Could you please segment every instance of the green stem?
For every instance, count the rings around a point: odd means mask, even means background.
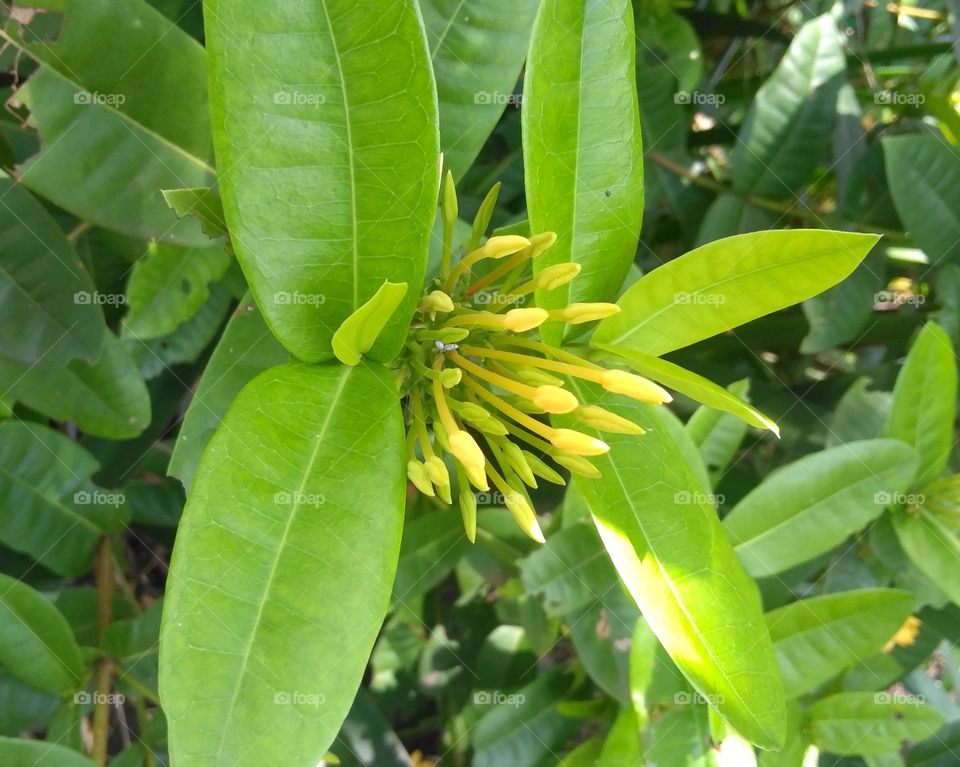
[[[114,667],[113,658],[105,656],[98,660],[96,675],[96,695],[93,712],[93,741],[91,757],[98,765],[107,765],[110,713],[109,695],[111,691]],[[112,538],[108,535],[101,539],[96,555],[95,566],[95,575],[97,603],[97,619],[98,631],[101,642],[112,618],[112,605],[114,590]]]

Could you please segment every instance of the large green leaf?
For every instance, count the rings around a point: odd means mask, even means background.
[[[288,0],[273,4],[266,18],[257,0],[205,0],[205,18],[215,144],[224,211],[237,255],[268,326],[294,355],[309,362],[330,358],[332,337],[339,325],[388,281],[422,285],[439,184],[439,137],[435,88],[424,32],[414,0],[382,4],[359,4],[351,0],[320,0],[309,4]],[[400,350],[419,292],[412,288],[369,355],[377,360],[389,359]]]
[[[0,665],[4,666],[9,674],[36,689],[55,695],[62,695],[78,688],[85,677],[85,664],[70,626],[61,613],[40,594],[25,584],[0,573]]]
[[[626,0],[598,0],[586,3],[546,0],[541,5],[533,32],[525,76],[522,108],[524,165],[528,211],[533,232],[556,231],[559,242],[536,260],[535,269],[572,260],[584,268],[576,281],[556,290],[538,292],[537,304],[550,309],[572,302],[613,300],[620,288],[635,256],[643,212],[643,159],[635,80],[635,45],[631,3]],[[563,334],[562,323],[550,323],[540,330],[546,341],[557,342]]]
[[[945,466],[953,451],[958,381],[957,365],[952,342],[944,330],[933,321],[923,327],[909,353],[896,381],[892,405],[886,427],[886,434],[914,446],[921,458],[916,484],[922,486],[937,478]]]
[[[866,589],[807,598],[769,612],[766,617],[788,696],[797,697],[813,690],[859,660],[879,652],[910,614],[914,606],[914,597],[907,592],[889,589]]]
[[[695,411],[686,424],[686,429],[692,440],[698,447],[704,463],[710,475],[711,486],[716,487],[721,480],[737,452],[747,432],[747,424],[732,414],[702,406]],[[749,388],[749,379],[744,379],[729,386],[731,395],[738,398],[746,396]]]
[[[739,563],[704,488],[688,467],[658,408],[607,395],[600,397],[593,388],[589,396],[580,397],[582,401],[595,401],[648,429],[643,437],[606,435],[611,451],[594,461],[604,476],[576,483],[586,499],[611,559],[657,637],[693,685],[737,731],[762,747],[777,748],[783,738],[785,722],[784,695],[771,642],[762,616],[758,591]]]
[[[756,318],[803,301],[831,286],[850,274],[876,242],[878,236],[823,230],[794,230],[790,231],[766,231],[734,236],[704,245],[648,273],[623,294],[619,302],[623,312],[601,321],[593,337],[596,343],[628,348],[653,356],[658,356],[736,327]]]
[[[38,741],[0,737],[0,759],[5,767],[96,767],[96,763],[79,753],[63,746],[52,743]]]
[[[99,491],[90,484],[89,478],[99,466],[90,454],[76,443],[58,432],[38,424],[11,421],[0,424],[0,541],[11,548],[28,554],[51,569],[63,575],[77,577],[91,567],[93,553],[102,534],[115,528],[123,513],[123,497],[119,494]]]
[[[960,606],[960,580],[957,576],[957,568],[960,561],[960,528],[948,524],[941,518],[924,509],[922,505],[918,508],[893,513],[893,525],[901,545],[913,564],[923,573],[931,578],[943,592],[954,602]]]
[[[162,243],[149,243],[146,255],[133,266],[127,286],[128,313],[123,322],[123,335],[146,340],[172,334],[177,327],[195,314],[209,299],[209,286],[220,279],[230,264],[230,256],[222,246],[199,248],[188,248]]]
[[[776,70],[758,91],[739,136],[731,158],[733,187],[737,192],[770,198],[790,198],[799,186],[803,185],[823,154],[833,130],[838,95],[845,78],[846,62],[839,32],[830,14],[825,14],[806,23],[796,36]]]
[[[526,55],[530,33],[538,5],[537,0],[521,0],[507,4],[497,0],[419,0],[431,53],[439,100],[440,142],[445,168],[450,169],[457,180],[467,171],[508,105],[515,102],[513,92]]]
[[[24,184],[77,216],[134,237],[162,239],[201,246],[209,243],[196,221],[179,221],[163,200],[160,189],[183,187],[209,187],[214,183],[203,48],[189,35],[142,0],[131,0],[119,6],[110,0],[31,0],[30,8],[42,10],[34,24],[42,24],[52,15],[62,15],[54,37],[36,35],[29,26],[10,21],[3,36],[43,65],[16,94],[30,109],[30,122],[39,130],[44,148],[18,170]]]
[[[932,263],[940,264],[948,260],[956,260],[960,250],[960,148],[947,143],[939,136],[926,133],[886,138],[883,142],[888,184],[897,210],[915,242],[926,254]]]
[[[161,695],[169,722],[172,758],[179,767],[253,766],[267,763],[315,765],[333,740],[351,704],[388,605],[399,551],[404,498],[402,421],[394,383],[385,369],[366,365],[356,367],[287,365],[267,370],[242,389],[203,455],[177,536],[161,639]]]
[[[818,701],[807,710],[809,733],[814,744],[823,751],[839,754],[874,754],[898,750],[904,740],[918,741],[934,735],[942,720],[941,714],[912,695],[883,692],[854,692],[837,694]]]
[[[806,456],[773,472],[735,506],[723,522],[747,571],[757,577],[779,573],[828,551],[880,515],[913,480],[918,462],[915,451],[903,442],[889,438],[848,443]]]
[[[128,439],[140,435],[150,422],[150,399],[144,380],[131,357],[119,340],[107,331],[102,353],[93,365],[77,358],[64,366],[51,367],[43,365],[22,369],[10,391],[16,400],[56,420],[75,422],[78,428],[87,434],[112,439]],[[0,361],[0,371],[7,367]]]
[[[186,487],[190,486],[202,453],[235,397],[249,381],[264,371],[289,359],[289,354],[277,341],[266,326],[249,294],[238,305],[206,367],[185,415],[169,466],[168,473],[181,479]]]
[[[0,172],[0,356],[24,365],[31,365],[41,362],[53,364],[77,357],[94,362],[100,353],[105,332],[103,314],[96,300],[93,284],[83,264],[55,221],[36,199],[4,174]],[[13,381],[4,382],[3,391]]]

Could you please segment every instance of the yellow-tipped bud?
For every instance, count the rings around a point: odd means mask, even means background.
[[[538,327],[542,324],[549,318],[549,314],[546,310],[538,308],[520,308],[510,310],[503,316],[503,325],[505,329],[515,332],[522,333]]]
[[[447,225],[452,225],[455,221],[458,215],[458,204],[454,180],[452,172],[448,169],[444,182],[442,207],[443,219]]]
[[[545,539],[538,523],[533,509],[523,495],[517,492],[512,492],[505,495],[505,504],[522,530],[531,538],[540,543],[545,543]]]
[[[471,470],[483,472],[486,464],[485,457],[481,449],[473,437],[467,431],[459,430],[451,434],[447,435],[450,451],[469,473]]]
[[[548,231],[532,235],[529,239],[530,243],[530,257],[535,258],[548,249],[557,241],[557,237],[556,233]]]
[[[500,444],[503,453],[503,457],[509,465],[526,485],[533,488],[537,487],[536,479],[523,451],[514,443],[508,440]]]
[[[407,475],[410,480],[421,493],[430,497],[435,495],[434,489],[431,482],[424,465],[418,461],[413,459],[407,462]]]
[[[490,237],[481,248],[484,258],[500,259],[518,252],[531,245],[531,241],[525,237],[517,235],[502,235]]]
[[[573,262],[552,265],[542,270],[533,280],[534,288],[538,290],[553,290],[566,284],[579,274],[581,270],[581,265]]]
[[[436,493],[445,504],[452,504],[451,487],[449,483],[444,484],[436,484]]]
[[[442,386],[447,389],[457,386],[462,381],[462,370],[459,368],[446,368],[439,372],[439,379]]]
[[[554,431],[550,439],[551,443],[560,450],[573,455],[584,456],[595,456],[607,453],[610,448],[605,442],[589,435],[569,429],[560,428]]]
[[[553,376],[538,368],[527,366],[518,366],[508,369],[502,368],[522,382],[534,386],[548,385],[555,386],[562,386],[564,382],[560,377]]]
[[[563,320],[570,324],[580,324],[597,321],[618,314],[621,310],[617,304],[609,303],[575,303],[551,312],[551,318]]]
[[[474,467],[465,467],[465,471],[471,484],[479,490],[484,491],[484,492],[489,490],[489,485],[485,471]]]
[[[477,525],[477,504],[476,497],[469,487],[462,485],[459,495],[459,503],[466,536],[472,543],[475,542]]]
[[[601,472],[591,463],[584,458],[570,455],[558,455],[551,458],[558,464],[568,469],[571,473],[589,478],[598,478],[602,476]]]
[[[661,404],[673,401],[671,395],[661,387],[646,378],[624,371],[615,369],[605,371],[600,375],[599,382],[605,390],[630,397],[638,400],[655,404]]]
[[[532,400],[536,406],[543,409],[546,413],[561,414],[572,412],[579,407],[579,402],[574,394],[557,386],[544,385],[537,388]]]
[[[533,473],[545,480],[554,484],[562,485],[566,484],[562,476],[536,455],[526,450],[522,450],[522,453]]]
[[[420,299],[419,307],[421,312],[435,312],[448,313],[453,311],[455,306],[450,296],[441,290],[435,290]]]
[[[432,483],[438,486],[440,485],[449,484],[450,480],[447,468],[442,459],[436,456],[431,456],[424,461],[424,467],[427,475]]]
[[[601,407],[589,405],[580,407],[575,414],[578,420],[583,424],[602,431],[619,434],[641,435],[645,434],[645,429],[634,423]]]

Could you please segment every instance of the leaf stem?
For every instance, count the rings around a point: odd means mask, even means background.
[[[108,748],[110,713],[109,695],[111,688],[114,669],[113,659],[104,655],[97,661],[96,682],[96,696],[93,709],[93,741],[91,757],[98,765],[106,765]],[[106,535],[101,540],[97,551],[94,567],[95,573],[98,635],[102,643],[104,635],[112,620],[112,604],[114,592],[112,536]]]

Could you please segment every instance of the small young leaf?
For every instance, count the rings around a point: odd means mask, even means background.
[[[176,189],[162,190],[164,199],[180,218],[195,216],[200,222],[203,232],[213,239],[229,236],[223,212],[222,201],[218,193],[212,188],[198,188]]]
[[[376,293],[345,320],[333,335],[332,344],[334,354],[343,364],[356,365],[360,362],[362,355],[371,349],[382,331],[406,295],[408,288],[408,283],[392,283],[386,280]]]

